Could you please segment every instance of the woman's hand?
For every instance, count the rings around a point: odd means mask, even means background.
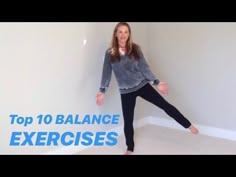
[[[167,94],[168,92],[167,83],[163,82],[158,82],[160,83],[156,86],[158,90],[159,91],[163,94]]]
[[[96,104],[99,105],[99,106],[103,104],[104,100],[104,93],[100,92],[98,92],[96,96]]]

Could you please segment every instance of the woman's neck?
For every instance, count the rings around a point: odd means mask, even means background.
[[[126,43],[119,43],[119,48],[126,48]]]

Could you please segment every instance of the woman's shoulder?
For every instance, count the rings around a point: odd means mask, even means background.
[[[105,53],[106,55],[111,53],[111,48],[107,48],[105,51]]]
[[[111,52],[111,48],[107,48],[105,51],[105,56],[106,58],[110,58]]]
[[[106,57],[107,56],[110,56],[112,53],[113,49],[111,48],[107,48],[105,52]]]
[[[142,56],[143,54],[142,49],[140,45],[136,43],[133,43],[133,48],[136,52],[138,55]]]
[[[135,43],[133,43],[133,48],[134,48],[139,51],[141,51],[141,46],[139,44]]]
[[[106,53],[110,54],[108,53],[110,53],[112,49],[110,47],[106,49]]]

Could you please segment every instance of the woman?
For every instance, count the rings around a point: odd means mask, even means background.
[[[129,24],[124,22],[119,22],[115,27],[111,44],[110,48],[106,50],[103,66],[102,77],[100,89],[96,97],[96,101],[97,105],[101,105],[104,100],[104,95],[108,88],[111,78],[112,70],[113,70],[118,84],[121,97],[122,108],[124,120],[124,131],[126,140],[127,150],[124,154],[131,154],[134,150],[134,139],[133,141],[134,133],[133,123],[135,106],[137,95],[144,99],[150,102],[160,108],[164,110],[168,115],[176,120],[180,124],[185,128],[189,129],[191,133],[196,134],[198,133],[198,129],[191,124],[189,120],[184,117],[175,107],[167,102],[153,87],[155,87],[160,93],[164,94],[168,94],[167,84],[158,80],[153,74],[150,69],[145,59],[139,46],[132,41],[131,30]],[[152,88],[151,83],[153,86]]]

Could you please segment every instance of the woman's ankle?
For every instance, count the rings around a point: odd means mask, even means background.
[[[134,152],[133,151],[129,150],[127,150],[124,155],[130,155]]]

